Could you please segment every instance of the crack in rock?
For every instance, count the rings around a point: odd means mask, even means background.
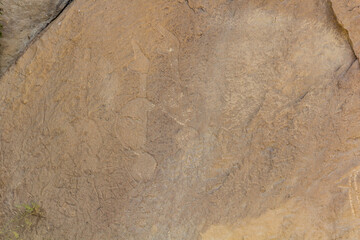
[[[347,36],[347,40],[348,40],[350,46],[355,58],[359,61],[359,56],[360,52],[357,52],[355,47],[354,46],[354,40],[351,33],[352,30],[347,26],[346,26],[341,18],[343,17],[339,15],[339,11],[341,10],[335,8],[334,5],[337,4],[336,0],[329,0],[330,8],[334,17],[337,22],[339,27],[342,29],[343,29]],[[357,5],[349,10],[346,11],[351,11],[358,7]],[[360,28],[360,25],[357,27]]]

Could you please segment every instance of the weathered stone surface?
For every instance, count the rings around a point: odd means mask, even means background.
[[[358,59],[359,59],[360,55],[360,4],[360,0],[340,1],[342,0],[331,0],[333,8],[339,22],[348,32],[351,44]]]
[[[76,0],[25,53],[0,81],[1,182],[1,209],[5,209],[3,221],[9,218],[12,209],[22,202],[37,201],[44,209],[47,216],[36,225],[36,231],[26,232],[28,239],[191,239],[214,240],[259,239],[358,239],[360,219],[359,171],[360,167],[360,102],[359,65],[345,30],[339,26],[329,2],[319,0],[285,1],[269,0],[235,1],[183,1],[149,0],[122,1],[116,0],[98,1]]]
[[[20,0],[22,1],[14,0],[1,0],[1,6],[4,10],[1,16],[1,23],[3,26],[3,36],[0,40],[0,75],[2,75],[7,68],[17,59],[24,50],[28,44],[64,7],[68,2],[68,0]]]

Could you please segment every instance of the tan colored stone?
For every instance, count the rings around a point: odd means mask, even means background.
[[[0,150],[0,206],[3,211],[1,221],[6,222],[17,204],[32,201],[39,202],[46,213],[46,218],[40,220],[34,231],[24,232],[24,239],[190,239],[215,240],[252,239],[358,239],[360,219],[359,173],[360,169],[360,103],[359,66],[346,33],[339,25],[329,4],[322,0],[284,1],[271,0],[231,1],[168,1],[164,0],[102,1],[76,0],[67,11],[56,20],[0,80]]]
[[[331,0],[333,9],[336,15],[337,19],[343,28],[345,28],[348,33],[353,49],[359,60],[360,54],[360,17],[359,19],[360,13],[360,0],[340,1],[342,0]]]
[[[144,153],[142,153],[138,155],[131,168],[132,170],[132,175],[136,181],[150,181],[153,176],[157,165],[155,160],[151,155]]]

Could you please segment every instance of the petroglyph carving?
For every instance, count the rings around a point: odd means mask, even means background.
[[[356,170],[352,171],[351,175],[348,179],[349,189],[348,196],[349,194],[349,200],[351,208],[352,214],[356,217],[360,217],[360,193],[358,187],[358,182],[357,184],[358,179],[358,175],[360,171],[360,170]]]
[[[355,168],[341,178],[340,178],[339,182],[345,179],[346,178],[348,178],[348,185],[344,186],[340,186],[338,187],[347,188],[348,190],[348,194],[349,202],[351,209],[351,211],[354,217],[360,217],[360,194],[358,186],[358,182],[359,178],[358,177],[360,170],[360,166]]]
[[[134,54],[134,61],[130,63],[129,68],[134,71],[139,73],[140,75],[140,80],[139,97],[141,97],[145,98],[146,96],[146,91],[147,77],[150,63],[149,59],[145,56],[138,44],[133,40],[131,42],[133,48]]]

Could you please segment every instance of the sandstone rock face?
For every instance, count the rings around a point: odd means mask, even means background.
[[[1,145],[0,192],[3,223],[7,221],[18,204],[35,201],[44,209],[46,217],[37,223],[36,230],[23,232],[28,239],[196,239],[209,240],[272,239],[359,239],[360,209],[360,160],[360,66],[356,57],[359,25],[348,25],[347,14],[336,16],[343,6],[320,0],[286,1],[197,0],[171,1],[164,0],[104,1],[76,0],[25,53],[2,78],[0,84],[0,127]]]
[[[1,23],[4,27],[3,31],[3,36],[0,40],[0,75],[2,75],[7,68],[18,58],[28,44],[69,2],[68,0],[20,0],[22,1],[14,0],[1,0],[1,6],[4,10],[1,16]]]
[[[360,0],[343,1],[335,0],[331,0],[333,9],[336,15],[339,22],[348,32],[350,38],[350,42],[358,59],[359,59],[360,55],[360,16]]]

